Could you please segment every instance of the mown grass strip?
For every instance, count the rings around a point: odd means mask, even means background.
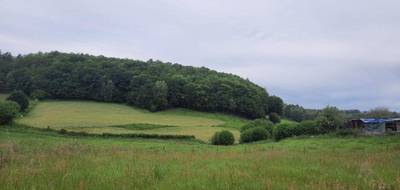
[[[134,124],[120,125],[115,125],[109,126],[107,127],[112,127],[128,129],[135,130],[148,130],[164,128],[176,127],[178,126],[166,125],[162,125],[150,124],[136,123],[132,123]]]
[[[32,132],[37,132],[42,133],[44,132],[49,133],[53,135],[57,134],[58,135],[66,136],[79,137],[91,137],[112,138],[138,138],[149,139],[176,140],[187,140],[200,141],[195,138],[195,136],[191,135],[178,135],[156,134],[146,134],[142,133],[120,134],[116,134],[106,133],[96,134],[84,132],[70,131],[63,129],[58,130],[50,128],[38,128],[25,125],[18,124],[14,124],[10,127],[7,128],[11,130],[15,128],[28,130]]]

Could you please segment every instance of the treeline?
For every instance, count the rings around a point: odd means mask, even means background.
[[[6,91],[21,90],[31,97],[39,98],[66,99],[83,99],[101,101],[126,103],[153,111],[157,111],[173,107],[183,107],[202,111],[225,112],[252,118],[260,118],[273,112],[282,114],[283,102],[279,97],[269,96],[266,90],[249,81],[235,75],[217,72],[203,67],[199,68],[150,60],[146,62],[137,60],[110,58],[102,56],[93,56],[85,54],[62,53],[56,52],[30,54],[22,56],[13,56],[9,53],[0,53],[0,91]]]
[[[340,110],[340,111],[343,115],[343,116],[346,120],[364,118],[389,118],[400,117],[400,113],[395,112],[391,111],[387,108],[383,107],[378,107],[372,109],[368,111],[352,110]],[[324,110],[312,109],[306,109],[299,105],[298,105],[288,104],[290,105],[285,105],[283,109],[283,117],[288,119],[291,120],[299,122],[306,120],[313,120],[317,118],[322,112]]]

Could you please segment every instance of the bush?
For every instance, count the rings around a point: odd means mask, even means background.
[[[42,100],[47,98],[48,96],[48,95],[45,91],[38,89],[36,90],[34,90],[31,94],[31,98],[33,99]]]
[[[191,135],[172,135],[164,134],[166,135],[160,134],[148,134],[142,133],[122,134],[103,133],[101,134],[91,134],[84,131],[78,132],[73,131],[69,131],[65,129],[55,130],[48,128],[44,130],[46,130],[55,131],[62,135],[75,136],[95,137],[114,138],[138,138],[159,139],[170,139],[187,140],[191,140],[195,139],[195,136]]]
[[[262,127],[266,129],[271,135],[272,133],[273,123],[271,121],[264,119],[257,119],[252,121],[251,121],[242,127],[241,127],[240,131],[242,132],[248,129],[258,127]]]
[[[217,132],[213,135],[211,139],[211,143],[214,145],[230,145],[234,144],[234,138],[233,134],[230,131],[224,130],[220,132]]]
[[[280,140],[286,138],[294,136],[299,135],[298,130],[298,124],[287,123],[283,123],[278,125],[274,128],[274,137],[276,140]]]
[[[279,123],[280,123],[281,120],[279,115],[276,113],[270,113],[269,116],[269,120],[273,122],[274,124]]]
[[[251,128],[246,130],[242,132],[241,131],[240,139],[240,143],[246,143],[258,141],[268,139],[268,138],[270,135],[270,134],[265,128],[261,127],[254,127],[256,128]]]
[[[25,93],[22,91],[15,91],[6,99],[12,101],[13,101],[19,104],[20,108],[20,111],[23,111],[27,109],[29,105],[29,100]]]
[[[343,114],[338,108],[334,107],[329,107],[329,106],[325,108],[324,108],[321,113],[316,120],[318,124],[325,132],[332,131],[336,130],[343,127],[345,122],[344,116]]]
[[[10,101],[3,101],[5,102],[0,102],[0,124],[6,124],[11,122],[17,115],[20,109],[20,107],[16,102]]]
[[[311,120],[307,120],[302,122],[298,125],[296,135],[315,135],[323,133],[322,129],[321,129],[316,121]]]
[[[344,137],[348,136],[357,137],[360,135],[360,130],[358,129],[354,129],[351,128],[347,129],[341,129],[336,131],[336,135],[339,136]]]

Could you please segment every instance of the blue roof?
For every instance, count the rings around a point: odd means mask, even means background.
[[[386,119],[379,119],[369,118],[367,119],[360,119],[362,122],[367,124],[369,123],[373,124],[371,123],[385,123],[386,121]]]

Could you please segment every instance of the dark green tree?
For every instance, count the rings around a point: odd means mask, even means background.
[[[222,130],[224,131],[217,132],[212,136],[211,140],[211,144],[216,145],[230,145],[234,144],[235,138],[234,140],[234,136],[230,131],[226,130]]]
[[[4,101],[0,102],[0,124],[6,124],[11,122],[17,115],[20,109],[20,107],[16,102],[10,101]]]
[[[318,126],[320,126],[322,130],[327,131],[333,131],[342,127],[344,127],[343,126],[345,122],[344,115],[338,108],[330,106],[328,106],[324,108],[316,120],[318,124]]]
[[[302,106],[290,104],[285,106],[284,107],[283,116],[288,119],[299,122],[305,120],[306,116],[306,111]]]
[[[282,99],[276,96],[271,96],[267,98],[268,105],[268,109],[269,113],[278,113],[276,114],[281,115],[283,114],[283,110],[284,104]]]
[[[279,115],[276,113],[273,112],[269,114],[269,120],[275,124],[278,123],[280,123],[281,120]]]
[[[29,100],[25,93],[23,91],[19,91],[19,90],[11,93],[9,97],[7,97],[7,100],[16,102],[20,107],[20,111],[24,111],[28,108],[29,104]]]

